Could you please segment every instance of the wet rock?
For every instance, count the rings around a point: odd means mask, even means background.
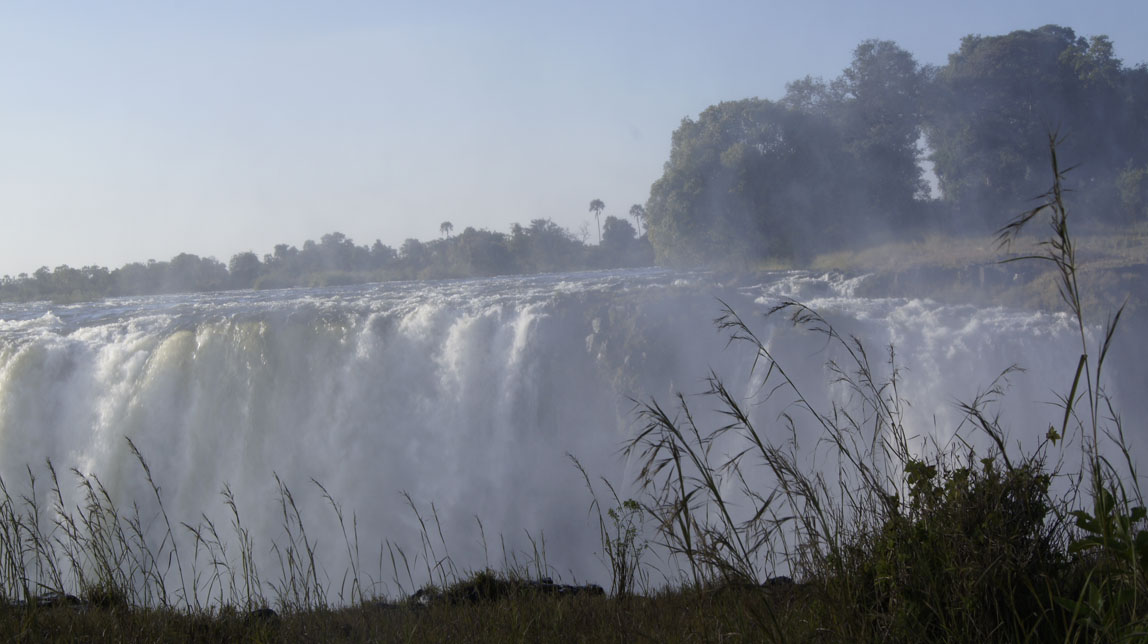
[[[81,606],[86,603],[73,595],[65,593],[52,592],[43,594],[35,597],[33,601],[36,606],[41,607],[70,606]]]
[[[479,573],[472,578],[456,584],[444,591],[421,589],[414,594],[411,599],[417,605],[426,605],[437,602],[444,602],[452,604],[470,604],[497,601],[505,598],[538,595],[576,596],[574,595],[601,596],[605,594],[603,588],[595,584],[583,585],[572,585],[555,583],[550,577],[544,577],[538,580],[502,579],[488,573]]]
[[[278,619],[278,614],[272,609],[265,607],[252,610],[247,614],[248,619],[254,621],[262,621]]]
[[[7,607],[16,608],[45,608],[68,607],[79,609],[86,609],[90,607],[90,604],[71,594],[60,592],[51,592],[38,595],[27,601],[22,600],[9,603]]]
[[[761,584],[761,587],[765,589],[787,589],[793,587],[795,583],[792,578],[783,575],[769,578]]]

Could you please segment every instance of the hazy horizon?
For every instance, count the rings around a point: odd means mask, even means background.
[[[10,96],[0,104],[0,209],[7,223],[0,239],[0,275],[31,273],[41,266],[119,265],[188,252],[226,262],[237,252],[268,253],[276,243],[297,244],[337,230],[361,244],[437,238],[441,221],[505,232],[514,224],[547,217],[576,233],[586,223],[594,240],[590,199],[603,199],[606,215],[625,216],[631,204],[644,203],[668,156],[671,134],[683,117],[694,117],[711,104],[748,97],[780,98],[787,82],[808,75],[832,78],[849,65],[855,45],[868,38],[894,40],[923,64],[942,64],[966,34],[994,35],[1053,23],[1072,28],[1081,36],[1108,35],[1126,66],[1148,61],[1141,25],[1148,23],[1148,5],[1129,1],[1085,4],[1060,2],[975,3],[927,8],[911,2],[772,4],[743,2],[587,4],[547,8],[528,3],[485,5],[348,2],[337,7],[290,2],[161,7],[143,3],[8,5],[0,8],[0,79]]]

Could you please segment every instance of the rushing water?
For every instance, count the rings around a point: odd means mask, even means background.
[[[910,432],[946,441],[962,420],[954,404],[971,399],[1013,363],[1029,370],[1013,378],[1001,413],[1014,441],[1032,441],[1058,419],[1054,393],[1066,390],[1080,352],[1070,321],[1062,315],[852,295],[859,279],[789,271],[757,286],[724,286],[712,274],[636,271],[135,298],[62,306],[42,303],[0,306],[0,475],[13,491],[48,458],[60,469],[97,475],[121,508],[137,502],[155,540],[162,534],[154,499],[124,437],[132,439],[149,464],[173,522],[197,523],[204,514],[230,533],[220,489],[228,483],[264,564],[264,578],[279,570],[268,543],[285,538],[275,475],[290,489],[335,587],[346,566],[344,541],[332,509],[311,480],[318,481],[357,523],[365,576],[389,582],[392,562],[377,549],[385,539],[421,556],[420,524],[401,493],[406,492],[429,520],[432,501],[445,545],[431,528],[437,554],[449,553],[459,570],[502,565],[504,553],[531,553],[543,540],[550,570],[567,579],[606,581],[596,525],[587,514],[590,496],[567,454],[576,455],[590,471],[631,494],[635,467],[618,450],[634,429],[633,400],[657,399],[672,407],[674,392],[698,393],[711,368],[744,395],[753,394],[752,355],[714,330],[722,299],[749,321],[796,380],[821,399],[836,395],[824,362],[838,356],[824,338],[760,316],[781,298],[797,297],[820,311],[843,332],[860,337],[877,365],[895,345]],[[1128,418],[1144,418],[1144,379],[1137,339],[1117,360],[1110,390]],[[767,424],[779,410],[763,405],[754,412]]]

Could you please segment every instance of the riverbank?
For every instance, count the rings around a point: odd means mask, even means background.
[[[997,237],[966,237],[933,235],[914,242],[893,242],[859,251],[845,251],[816,256],[809,266],[812,270],[839,271],[855,274],[867,273],[871,276],[862,282],[857,294],[862,296],[926,297],[942,301],[1046,310],[1060,310],[1063,304],[1058,288],[1059,276],[1052,263],[1032,261],[1006,261],[1043,253],[1040,239],[1030,236],[1021,237],[1009,247],[1003,247]],[[1097,231],[1077,237],[1077,268],[1086,308],[1116,308],[1124,298],[1131,295],[1129,311],[1143,307],[1141,292],[1148,273],[1148,225],[1142,224],[1124,229]]]

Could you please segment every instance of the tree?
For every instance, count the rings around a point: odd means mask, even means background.
[[[166,292],[201,292],[221,289],[227,284],[228,278],[227,267],[213,258],[202,258],[196,255],[187,253],[181,253],[173,257],[166,267],[162,290]]]
[[[458,239],[457,253],[462,265],[458,268],[464,276],[488,276],[512,273],[516,270],[515,261],[510,252],[508,239],[504,234],[467,227]]]
[[[909,53],[891,41],[865,40],[854,49],[852,64],[830,83],[809,76],[787,84],[783,105],[820,119],[828,126],[835,128],[845,143],[846,160],[853,166],[849,209],[858,229],[881,229],[915,223],[915,215],[920,211],[918,200],[927,197],[928,187],[922,176],[920,140],[923,127],[925,96],[932,69],[921,68]]]
[[[842,99],[835,94],[833,88],[822,79],[808,76],[786,84],[786,94],[780,102],[785,106],[809,114],[815,114],[823,116],[829,116],[838,110]]]
[[[249,251],[236,254],[230,260],[228,267],[231,286],[235,288],[250,288],[262,272],[263,266],[255,253]]]
[[[660,263],[694,264],[717,260],[804,256],[840,241],[851,224],[842,217],[842,205],[854,202],[851,188],[859,183],[843,139],[828,117],[810,114],[767,100],[748,99],[711,106],[696,121],[686,118],[673,134],[670,158],[661,177],[653,184],[646,208],[646,232]]]
[[[370,250],[370,262],[371,268],[376,270],[384,268],[396,260],[398,255],[395,249],[383,244],[380,240],[376,239]]]
[[[625,220],[612,216],[607,216],[602,241],[599,246],[604,255],[605,263],[610,266],[626,265],[628,255],[635,241],[635,229]]]
[[[1113,55],[1112,43],[1102,35],[1087,40],[1065,27],[1049,25],[1033,30],[1015,31],[1003,36],[968,36],[937,72],[928,132],[935,168],[944,197],[963,213],[983,216],[999,209],[1017,210],[1046,189],[1047,133],[1054,129],[1066,138],[1058,153],[1077,164],[1065,186],[1083,192],[1078,199],[1097,195],[1102,187],[1111,203],[1091,204],[1084,212],[1118,212],[1119,193],[1115,179],[1131,160],[1134,167],[1148,162],[1143,142],[1148,136],[1148,101],[1136,99],[1131,81],[1137,77],[1135,71],[1125,69]]]
[[[453,230],[453,224],[449,221],[445,221],[440,224],[440,232],[443,236],[448,238]]]
[[[424,244],[418,240],[413,238],[409,238],[404,241],[399,250],[399,257],[407,269],[417,270],[423,267],[427,260],[429,254]]]
[[[353,240],[338,231],[322,235],[320,242],[316,249],[321,268],[330,271],[349,271],[354,269],[355,246]]]
[[[601,232],[600,214],[604,208],[604,202],[599,199],[595,199],[590,202],[589,210],[595,214],[596,220],[598,223],[598,243],[601,244],[602,237]]]
[[[909,52],[890,41],[866,40],[855,49],[852,63],[832,85],[832,93],[840,103],[838,123],[858,170],[871,218],[884,219],[887,224],[914,210],[914,200],[927,194],[927,185],[923,179],[919,159],[921,152],[918,147],[923,123],[923,97],[927,76]]]
[[[533,219],[527,228],[515,229],[511,241],[511,248],[521,269],[537,272],[548,272],[568,270],[585,266],[585,246],[571,236],[569,232],[549,219]]]
[[[639,204],[635,204],[630,207],[629,212],[630,216],[634,218],[638,235],[640,238],[641,232],[641,225],[645,215],[645,210],[643,206]]]

